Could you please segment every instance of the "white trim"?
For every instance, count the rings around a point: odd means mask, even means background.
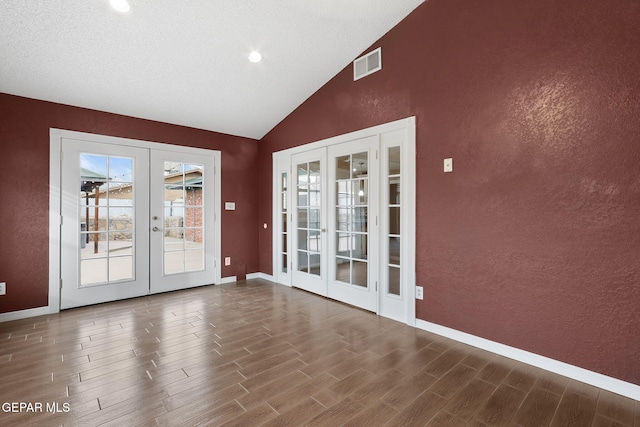
[[[558,374],[603,389],[640,401],[640,386],[582,368],[533,353],[496,342],[443,326],[422,320],[416,318],[416,327],[490,352]]]
[[[246,276],[246,280],[259,279],[275,282],[274,277],[275,276],[264,273],[260,272],[255,272],[257,273],[248,273]]]
[[[222,178],[222,151],[215,151],[216,155],[214,157],[214,189],[215,193],[214,200],[214,228],[215,232],[214,253],[214,259],[215,271],[214,284],[221,282],[222,276],[221,277],[222,253],[221,245],[222,239],[221,225],[222,211],[222,186],[221,182]]]
[[[16,311],[4,313],[0,313],[0,323],[14,320],[18,320],[33,317],[45,315],[52,314],[48,306],[43,306],[45,307],[40,307]]]
[[[404,190],[408,199],[404,199],[403,203],[406,208],[402,210],[402,220],[410,226],[404,230],[412,230],[409,232],[403,232],[402,238],[404,241],[404,250],[411,256],[406,256],[406,264],[404,277],[407,282],[407,324],[411,326],[415,326],[416,314],[416,262],[416,204],[417,200],[416,195],[417,190],[416,171],[416,121],[415,117],[410,117],[406,125],[407,139],[403,145],[405,164],[401,173],[401,177],[404,177],[404,183],[411,185],[406,185]]]
[[[233,283],[237,281],[237,276],[231,276],[222,278],[221,279],[219,283],[222,284]]]
[[[274,153],[290,155],[309,151],[314,149],[327,147],[331,145],[338,144],[379,134],[410,127],[414,128],[413,134],[415,135],[415,116],[411,116],[406,118],[371,127],[332,137],[325,139],[312,142],[302,145],[274,152]]]
[[[61,270],[60,261],[61,257],[60,250],[61,204],[61,130],[50,128],[50,176],[49,181],[50,185],[49,204],[49,280],[48,309],[49,313],[57,313],[60,309],[60,286]]]

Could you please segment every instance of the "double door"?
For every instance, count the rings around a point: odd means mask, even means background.
[[[189,149],[163,150],[62,138],[61,197],[61,213],[62,221],[60,237],[61,282],[60,305],[63,309],[214,283],[215,276],[214,189],[214,156],[196,153]]]
[[[405,129],[305,150],[301,148],[291,154],[284,152],[274,156],[274,188],[275,222],[274,269],[276,281],[337,300],[402,321],[408,321],[409,308],[412,301],[407,262],[402,261],[401,252],[411,252],[401,246],[401,238],[411,225],[401,223],[403,204],[408,203],[400,196],[401,181],[409,178],[402,174],[401,161],[407,134]]]

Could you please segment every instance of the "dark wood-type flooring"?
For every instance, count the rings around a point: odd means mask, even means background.
[[[258,280],[144,297],[66,311],[59,314],[0,323],[0,404],[19,402],[43,405],[42,412],[0,413],[0,425],[28,426],[136,426],[222,425],[227,426],[339,426],[422,426],[619,426],[640,427],[640,406],[639,402],[456,342],[306,292]],[[47,412],[46,404],[56,404],[58,412]]]

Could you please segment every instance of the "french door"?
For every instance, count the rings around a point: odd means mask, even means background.
[[[61,277],[60,304],[61,309],[93,304],[213,283],[216,277],[215,263],[213,215],[214,207],[214,156],[189,153],[190,149],[169,151],[116,144],[62,138],[61,143],[62,166],[60,175],[61,203],[60,253]]]
[[[195,154],[160,150],[151,150],[151,181],[150,200],[151,212],[150,257],[151,261],[150,272],[150,292],[155,293],[187,288],[212,282],[214,261],[213,245],[214,233],[209,232],[212,228],[213,198],[210,191],[205,190],[214,188],[214,158]]]
[[[329,178],[329,219],[328,228],[332,231],[329,237],[329,266],[328,297],[333,298],[370,311],[377,311],[378,253],[377,219],[378,193],[378,163],[375,157],[378,141],[376,136],[328,147]]]
[[[297,287],[323,296],[327,296],[327,258],[326,253],[327,249],[326,226],[327,220],[326,205],[327,189],[324,180],[326,172],[325,149],[311,151],[295,156],[291,159],[294,171],[292,178],[296,182],[292,188],[294,203],[293,209],[292,234],[293,241],[292,248],[292,277]]]
[[[274,279],[278,282],[329,297],[410,324],[415,321],[414,291],[415,287],[415,191],[415,120],[411,118],[273,154]]]
[[[61,178],[62,199],[61,208],[62,219],[61,234],[61,308],[68,308],[145,295],[149,288],[149,230],[148,226],[149,200],[148,150],[139,148],[101,144],[66,139],[62,141],[63,164]]]

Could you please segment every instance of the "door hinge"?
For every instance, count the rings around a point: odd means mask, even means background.
[[[378,160],[378,150],[376,150],[376,160]]]
[[[58,224],[62,226],[63,224],[63,217],[64,216],[60,215],[60,224]]]
[[[378,225],[378,217],[376,214],[375,223],[377,227]]]
[[[63,287],[63,281],[64,280],[60,279],[60,289],[64,288]]]
[[[378,283],[379,282],[375,281],[375,290],[377,293],[378,289]]]

